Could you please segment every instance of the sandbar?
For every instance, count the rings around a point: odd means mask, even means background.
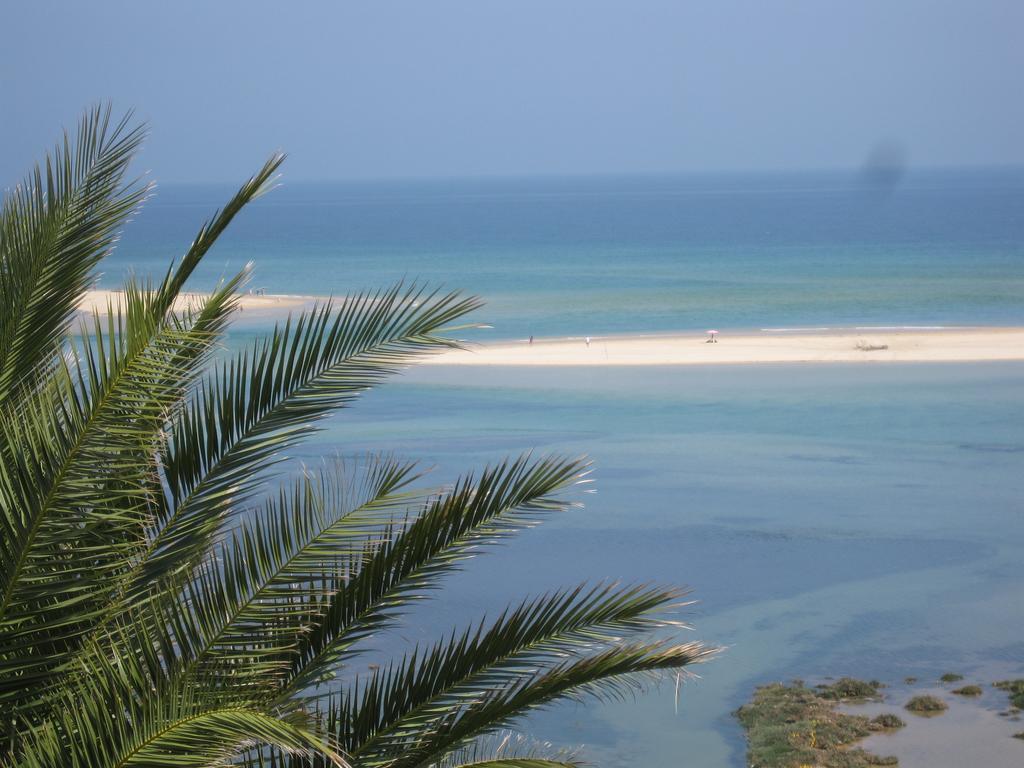
[[[706,335],[698,333],[643,336],[614,336],[586,338],[556,339],[473,345],[467,349],[447,352],[422,361],[432,365],[503,366],[643,366],[722,365],[765,363],[858,363],[1002,361],[1024,360],[1024,327],[957,327],[918,329],[896,328],[862,328],[807,332],[772,330],[736,333],[720,332],[715,343],[708,343]]]

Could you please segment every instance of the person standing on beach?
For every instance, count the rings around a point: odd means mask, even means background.
[[[587,336],[585,339],[586,346],[589,348],[591,343],[591,337]]]

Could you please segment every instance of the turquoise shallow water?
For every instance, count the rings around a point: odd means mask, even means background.
[[[581,744],[604,765],[742,767],[743,737],[730,714],[761,681],[849,674],[895,680],[959,671],[983,681],[1024,674],[1024,364],[936,364],[607,369],[418,369],[379,390],[336,419],[298,458],[312,464],[325,454],[389,450],[433,464],[440,480],[519,450],[584,452],[594,459],[597,493],[585,495],[586,508],[567,513],[468,566],[438,601],[411,616],[400,632],[374,641],[387,649],[405,647],[526,593],[588,578],[689,584],[699,602],[689,612],[696,636],[728,649],[683,688],[676,711],[672,684],[632,703],[560,707],[533,719],[536,732],[559,744]],[[866,187],[855,177],[834,175],[286,186],[246,212],[192,282],[197,290],[254,258],[258,285],[273,293],[334,294],[412,277],[478,292],[490,302],[477,319],[493,323],[489,338],[699,329],[855,325],[1024,324],[1024,173],[921,173],[889,191]],[[128,231],[103,280],[111,287],[128,268],[155,273],[186,245],[202,217],[226,197],[224,188],[164,189]],[[249,320],[234,341],[267,329]]]

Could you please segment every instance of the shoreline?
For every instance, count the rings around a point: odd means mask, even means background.
[[[469,349],[446,352],[423,361],[427,365],[476,366],[654,366],[816,363],[955,362],[1009,361],[1024,360],[1024,327],[919,327],[834,328],[836,329],[774,329],[757,332],[718,332],[716,343],[708,343],[704,333],[680,333],[591,337],[589,346],[584,338],[550,339],[470,345]]]

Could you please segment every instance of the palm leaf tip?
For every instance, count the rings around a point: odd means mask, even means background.
[[[452,751],[429,768],[582,768],[585,764],[581,759],[579,750],[557,748],[550,743],[531,739],[521,734],[510,731],[476,739],[468,745]]]
[[[376,670],[367,681],[357,681],[335,701],[332,711],[339,740],[359,758],[383,759],[383,755],[397,752],[405,745],[406,734],[432,731],[445,721],[445,713],[458,710],[471,701],[506,696],[520,687],[535,684],[546,671],[557,669],[566,660],[599,653],[620,644],[623,636],[654,633],[674,624],[665,614],[680,593],[680,589],[603,584],[592,587],[582,585],[528,600],[506,611],[488,626],[483,622],[431,647],[414,652],[399,663]],[[533,705],[523,700],[516,715]]]

